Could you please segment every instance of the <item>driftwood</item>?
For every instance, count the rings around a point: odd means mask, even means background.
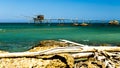
[[[2,59],[5,59],[6,60],[4,64],[8,63],[6,59],[16,59],[20,57],[23,57],[21,58],[20,58],[21,60],[24,56],[25,57],[32,59],[30,58],[34,59],[33,58],[41,59],[45,60],[43,59],[54,59],[52,58],[56,59],[56,58],[62,61],[63,63],[62,59],[63,61],[63,56],[65,60],[66,61],[64,61],[67,66],[69,64],[70,67],[72,63],[73,64],[71,68],[73,68],[73,65],[76,68],[120,68],[120,47],[116,47],[112,46],[113,47],[107,46],[89,46],[81,44],[66,40],[61,40],[61,42],[64,42],[70,44],[70,46],[66,47],[59,47],[50,49],[37,52],[22,52],[8,53],[4,53],[0,54],[0,58],[2,58],[1,61],[2,63]],[[10,62],[13,62],[13,60],[10,60]],[[74,45],[76,46],[71,46],[71,44]],[[71,62],[71,60],[73,61],[75,62]],[[56,62],[55,65],[57,64]],[[14,58],[15,57],[17,58]],[[68,58],[70,59],[67,59]],[[4,60],[3,61],[4,63]]]
[[[82,46],[87,46],[89,45],[85,45],[78,43],[71,41],[63,39],[59,39],[61,42],[68,43],[79,46],[84,47]]]
[[[79,60],[79,62],[75,63],[75,68],[120,68],[120,63],[119,60],[120,62],[120,58],[119,54],[115,53],[111,52],[113,53],[111,53],[104,51],[98,51],[97,49],[95,53],[94,51],[94,55],[82,61],[83,60]]]
[[[80,53],[78,54],[74,54],[71,56],[76,57],[87,57],[93,54],[94,53],[86,53],[89,52],[95,52],[96,50],[100,51],[115,52],[120,52],[120,47],[97,47],[89,46],[91,47],[86,46],[88,47],[75,46],[73,47],[60,47],[52,49],[50,49],[38,52],[22,52],[10,53],[0,54],[0,58],[11,57],[27,57],[40,56],[52,54],[67,53],[71,53],[69,54],[76,53]]]

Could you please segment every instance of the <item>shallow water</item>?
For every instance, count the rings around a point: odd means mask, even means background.
[[[25,51],[36,45],[39,41],[44,40],[50,39],[54,40],[65,39],[73,41],[80,43],[87,44],[100,44],[104,43],[113,44],[118,44],[120,43],[119,39],[120,40],[119,36],[120,34],[120,26],[118,25],[119,26],[114,26],[106,24],[92,24],[88,26],[74,26],[71,24],[60,25],[58,24],[34,24],[22,23],[18,23],[14,24],[16,23],[9,24],[11,23],[2,24],[1,22],[0,27],[0,49],[9,51],[13,52],[14,51]]]

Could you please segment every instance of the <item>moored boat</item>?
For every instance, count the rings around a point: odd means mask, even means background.
[[[119,25],[119,21],[117,20],[111,20],[109,23],[109,24],[114,25]]]
[[[77,23],[73,23],[74,26],[79,26],[79,24]]]
[[[81,23],[80,26],[88,26],[88,24],[86,23]]]

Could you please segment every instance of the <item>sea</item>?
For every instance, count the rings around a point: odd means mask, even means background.
[[[118,45],[120,45],[120,25],[110,25],[107,23],[92,23],[87,26],[75,26],[71,23],[57,24],[59,23],[43,23],[39,24],[31,23],[19,23],[15,22],[17,23],[0,23],[0,50],[3,50],[11,52],[19,52],[26,51],[38,44],[40,41],[45,40],[57,40],[64,39],[72,41],[86,45],[92,45],[99,46],[99,44],[109,44],[113,46]]]

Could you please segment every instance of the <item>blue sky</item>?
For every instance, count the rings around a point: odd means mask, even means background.
[[[106,19],[120,19],[120,0],[0,0],[0,22],[10,22],[23,21],[27,21],[33,18],[30,17],[35,17],[35,15],[37,15],[41,14],[45,15],[45,18],[74,18],[78,17],[80,19],[95,19],[99,20]],[[27,16],[29,17],[24,17]]]

